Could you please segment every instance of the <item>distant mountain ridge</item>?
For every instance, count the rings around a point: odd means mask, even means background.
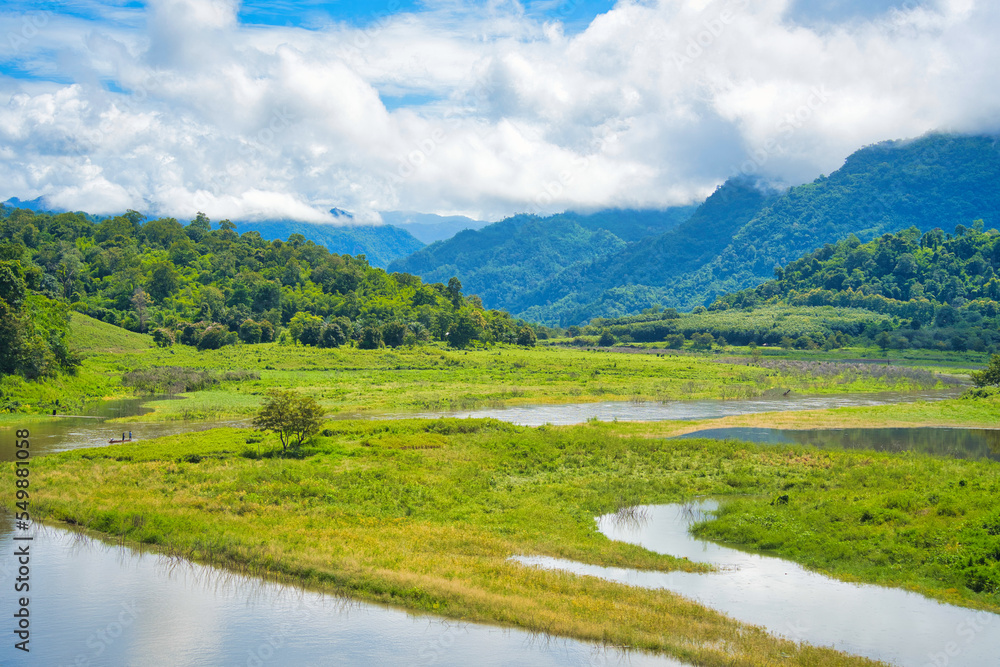
[[[292,234],[299,234],[337,254],[364,255],[371,266],[384,269],[394,259],[406,256],[422,248],[425,244],[403,229],[390,225],[324,224],[290,221],[264,221],[260,222],[234,222],[238,232],[257,231],[265,240],[286,239]]]
[[[450,238],[456,234],[467,229],[479,229],[491,223],[462,216],[443,216],[407,211],[384,211],[379,213],[385,223],[403,229],[425,244],[429,244]]]
[[[409,256],[390,263],[389,271],[417,274],[431,282],[447,282],[450,277],[458,276],[468,292],[478,294],[486,304],[513,303],[517,296],[537,290],[550,278],[573,266],[615,254],[641,239],[661,233],[679,224],[693,213],[694,207],[682,207],[663,211],[607,210],[589,214],[569,212],[546,217],[518,215],[476,230],[466,230],[445,241],[436,242]]]

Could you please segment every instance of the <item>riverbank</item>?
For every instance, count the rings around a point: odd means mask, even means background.
[[[759,510],[791,514],[780,530],[810,536],[794,542],[788,557],[807,564],[820,553],[840,554],[820,565],[834,574],[910,588],[949,602],[1000,612],[997,595],[968,588],[965,570],[932,561],[942,545],[926,536],[941,535],[945,545],[965,545],[968,528],[984,518],[999,483],[996,464],[870,453],[822,452],[798,445],[761,448],[741,443],[699,440],[670,442],[628,436],[629,424],[596,423],[573,427],[519,427],[492,420],[442,420],[328,422],[325,432],[296,459],[270,458],[275,445],[248,430],[221,429],[143,443],[59,454],[35,460],[32,472],[38,510],[51,520],[67,521],[127,540],[157,545],[184,556],[252,572],[280,574],[329,591],[432,613],[659,651],[696,664],[770,664],[787,652],[793,664],[865,664],[859,660],[773,638],[663,591],[642,591],[610,583],[523,568],[507,561],[510,555],[544,555],[598,565],[654,570],[697,569],[697,565],[605,539],[596,532],[594,516],[638,504],[676,502],[702,495],[760,497],[741,501],[751,517]],[[864,537],[807,513],[795,520],[801,498],[803,511],[818,506],[859,525]],[[883,569],[862,570],[848,557],[855,553],[873,554],[896,553]],[[863,506],[881,521],[871,532],[862,522]],[[901,493],[912,497],[905,509],[886,507]],[[783,495],[792,499],[777,509],[768,504]]]

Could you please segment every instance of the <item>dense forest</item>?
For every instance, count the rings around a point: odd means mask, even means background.
[[[352,343],[362,347],[398,346],[436,339],[460,348],[477,341],[534,344],[536,332],[502,311],[484,309],[478,296],[465,297],[458,279],[428,285],[415,276],[372,268],[363,257],[335,254],[295,233],[286,240],[265,241],[256,230],[239,235],[226,219],[216,227],[201,213],[186,226],[171,218],[148,220],[136,211],[98,221],[82,213],[51,214],[0,206],[0,372],[34,377],[72,368],[76,361],[65,343],[67,316],[71,309],[132,331],[150,332],[161,346],[179,342],[209,349],[239,342],[250,344],[274,339],[328,347]]]
[[[605,342],[662,342],[672,347],[688,346],[707,348],[720,343],[769,345],[807,349],[829,349],[852,345],[876,345],[884,349],[918,348],[961,351],[997,351],[1000,347],[1000,233],[995,229],[985,230],[981,219],[969,227],[958,225],[953,234],[937,229],[922,233],[915,226],[895,234],[887,234],[863,244],[854,234],[836,244],[829,244],[775,271],[776,278],[757,287],[719,297],[707,308],[699,306],[690,314],[681,314],[673,309],[648,309],[646,313],[618,318],[597,318],[585,327],[571,327],[571,334],[605,335]]]
[[[751,311],[760,304],[777,303],[793,306],[832,306],[861,309],[897,318],[902,324],[893,332],[881,332],[876,342],[886,347],[933,347],[960,350],[995,350],[1000,342],[1000,233],[995,229],[984,230],[984,221],[978,220],[969,227],[957,225],[952,235],[937,228],[922,234],[914,227],[895,234],[886,234],[864,245],[853,235],[835,244],[829,244],[775,271],[777,278],[755,288],[727,295],[714,302],[709,310],[737,309]]]

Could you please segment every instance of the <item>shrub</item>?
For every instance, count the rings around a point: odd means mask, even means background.
[[[244,343],[253,344],[261,342],[262,336],[262,328],[260,324],[251,319],[246,319],[241,323],[239,331],[239,337]]]
[[[376,326],[367,326],[362,331],[361,339],[358,344],[359,349],[376,349],[384,347],[381,329]]]
[[[336,323],[332,323],[324,327],[321,334],[319,343],[320,347],[326,348],[339,347],[347,342],[347,338],[340,327]]]
[[[173,332],[168,329],[158,328],[152,334],[154,342],[160,347],[169,347],[175,343],[175,338]]]
[[[519,330],[516,341],[518,345],[529,347],[536,345],[537,339],[535,333],[531,328],[525,325]]]
[[[384,343],[390,347],[398,347],[404,344],[404,340],[407,332],[407,326],[398,322],[391,322],[386,324],[382,328],[382,335]]]
[[[198,341],[197,346],[199,350],[211,350],[218,349],[225,345],[229,342],[229,333],[226,328],[218,324],[213,324],[206,329]]]

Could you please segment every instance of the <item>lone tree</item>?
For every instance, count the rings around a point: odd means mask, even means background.
[[[993,386],[1000,385],[1000,355],[994,354],[991,358],[988,365],[984,370],[970,373],[970,377],[976,387]]]
[[[277,433],[281,441],[283,453],[290,448],[298,449],[305,440],[317,432],[322,422],[323,411],[316,400],[289,390],[276,390],[271,392],[271,397],[254,418],[252,424],[257,430],[269,430]]]

